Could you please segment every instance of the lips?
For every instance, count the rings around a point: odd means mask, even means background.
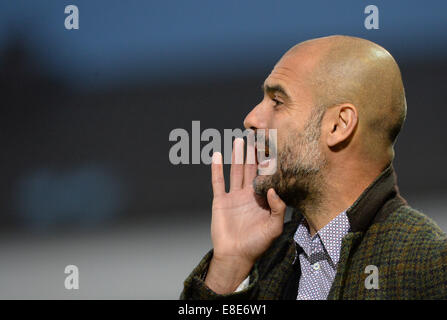
[[[266,169],[271,167],[274,155],[272,153],[272,158],[270,158],[270,151],[269,149],[266,145],[265,148],[258,148],[256,145],[255,149],[256,155],[256,162],[258,165],[258,169]]]
[[[258,167],[257,165],[258,171],[258,175],[271,175],[275,173],[277,168],[277,159],[275,158],[268,158],[259,162]]]
[[[256,140],[255,145],[256,162],[258,165],[258,175],[271,175],[275,173],[277,167],[276,136],[276,131],[272,132],[272,137],[266,136],[261,132],[260,134],[257,132],[255,140]],[[269,139],[272,138],[273,140]]]
[[[268,168],[272,159],[266,159],[262,161],[258,164],[259,169],[260,168]]]

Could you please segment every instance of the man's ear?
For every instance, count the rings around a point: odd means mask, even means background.
[[[356,107],[352,104],[346,103],[344,104],[338,105],[333,108],[329,109],[329,115],[328,119],[329,123],[329,131],[327,134],[327,138],[326,140],[327,144],[330,148],[334,148],[338,146],[344,145],[349,141],[353,134],[357,126],[358,122],[358,113]]]

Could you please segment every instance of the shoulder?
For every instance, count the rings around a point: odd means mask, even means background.
[[[429,253],[434,254],[438,252],[440,253],[447,248],[447,236],[433,220],[421,212],[407,205],[404,205],[391,212],[385,220],[374,224],[370,227],[365,236],[377,244],[377,245],[388,246],[396,253],[402,252],[403,253],[408,251],[408,254],[421,254],[424,258],[429,258]]]
[[[431,218],[407,205],[403,205],[392,211],[384,220],[372,224],[365,234],[359,248],[357,255],[359,263],[366,262],[378,266],[380,271],[380,286],[387,293],[386,297],[404,298],[433,299],[447,299],[447,236]]]
[[[377,256],[379,263],[386,267],[394,280],[400,283],[395,286],[407,292],[415,291],[413,295],[423,297],[447,297],[447,236],[433,220],[421,212],[405,204],[392,212],[384,221],[372,225],[365,235],[365,239],[370,253]]]
[[[437,223],[423,213],[408,206],[403,206],[389,217],[396,235],[401,235],[397,238],[408,240],[403,245],[408,248],[408,255],[413,256],[419,260],[427,262],[432,269],[437,265],[445,268],[447,265],[447,236],[445,232],[441,230]]]
[[[385,221],[380,224],[379,229],[382,231],[387,231],[389,237],[396,239],[407,239],[412,242],[408,245],[419,245],[424,244],[428,245],[445,244],[447,237],[445,233],[441,229],[432,219],[423,213],[407,205],[403,205],[390,214]]]

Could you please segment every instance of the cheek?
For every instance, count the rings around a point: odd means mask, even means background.
[[[295,124],[290,122],[291,121],[288,121],[281,124],[281,125],[277,127],[277,142],[278,150],[282,150],[288,145],[286,144],[290,144],[293,139],[293,137],[297,137],[299,132]]]

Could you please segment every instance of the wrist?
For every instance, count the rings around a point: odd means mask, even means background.
[[[238,257],[225,257],[225,258],[213,256],[211,260],[205,280],[205,284],[212,290],[218,294],[225,294],[234,292],[240,284],[249,274],[254,264],[254,262]]]

